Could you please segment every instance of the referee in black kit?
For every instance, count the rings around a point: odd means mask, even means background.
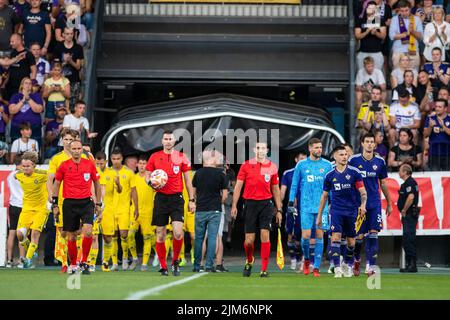
[[[403,232],[402,245],[404,249],[406,258],[406,267],[401,269],[400,272],[414,273],[417,272],[416,259],[417,261],[416,250],[416,228],[420,212],[420,208],[418,207],[419,193],[419,188],[417,182],[412,176],[412,166],[405,164],[400,167],[399,174],[400,178],[405,181],[400,187],[397,205],[402,217]]]

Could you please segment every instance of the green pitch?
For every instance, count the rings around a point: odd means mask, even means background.
[[[139,271],[124,271],[105,273],[99,271],[87,276],[81,276],[79,283],[80,289],[67,289],[68,275],[60,274],[56,268],[40,268],[28,270],[8,269],[0,269],[0,299],[125,299],[129,298],[152,299],[217,299],[221,300],[258,299],[431,299],[450,299],[450,272],[443,269],[421,269],[418,274],[401,274],[392,269],[383,269],[380,281],[380,289],[367,289],[367,276],[363,275],[357,278],[349,278],[335,279],[323,269],[321,278],[315,278],[298,274],[286,269],[282,272],[272,269],[269,278],[259,278],[259,272],[254,272],[250,278],[242,278],[241,267],[232,267],[230,273],[200,274],[184,271],[181,277],[161,277],[155,270],[143,273]],[[68,286],[77,287],[76,279],[72,278]]]

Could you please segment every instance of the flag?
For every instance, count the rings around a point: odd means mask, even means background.
[[[64,265],[67,265],[67,261],[66,246],[66,240],[61,236],[59,228],[56,228],[56,232],[55,249],[54,251],[55,259],[59,261]]]
[[[283,251],[282,240],[281,235],[280,228],[278,228],[278,232],[277,251],[277,264],[280,270],[282,270],[284,267],[284,255]]]
[[[355,227],[356,233],[358,233],[362,225],[366,218],[366,215],[362,216],[361,213],[360,208],[358,211],[358,214]]]

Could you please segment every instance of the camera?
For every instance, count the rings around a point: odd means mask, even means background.
[[[372,101],[371,105],[369,109],[370,111],[375,112],[381,111],[381,107],[379,105],[380,102],[378,101]]]

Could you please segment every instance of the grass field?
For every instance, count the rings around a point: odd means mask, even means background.
[[[294,273],[286,268],[281,272],[271,268],[270,278],[259,278],[259,272],[254,272],[250,278],[242,278],[241,267],[233,266],[228,273],[202,274],[187,272],[191,267],[185,267],[181,277],[161,277],[155,270],[144,273],[139,271],[126,271],[103,273],[99,271],[87,276],[81,276],[79,289],[69,290],[66,285],[68,277],[54,268],[40,268],[27,270],[9,269],[0,269],[0,299],[127,299],[127,298],[156,300],[160,299],[181,300],[185,299],[202,300],[215,299],[219,300],[278,299],[290,300],[295,299],[378,299],[424,299],[435,300],[450,299],[450,271],[443,269],[420,269],[419,274],[401,274],[395,269],[382,269],[380,289],[368,290],[367,285],[367,277],[363,275],[357,278],[349,278],[335,279],[323,269],[321,278],[315,278]]]

